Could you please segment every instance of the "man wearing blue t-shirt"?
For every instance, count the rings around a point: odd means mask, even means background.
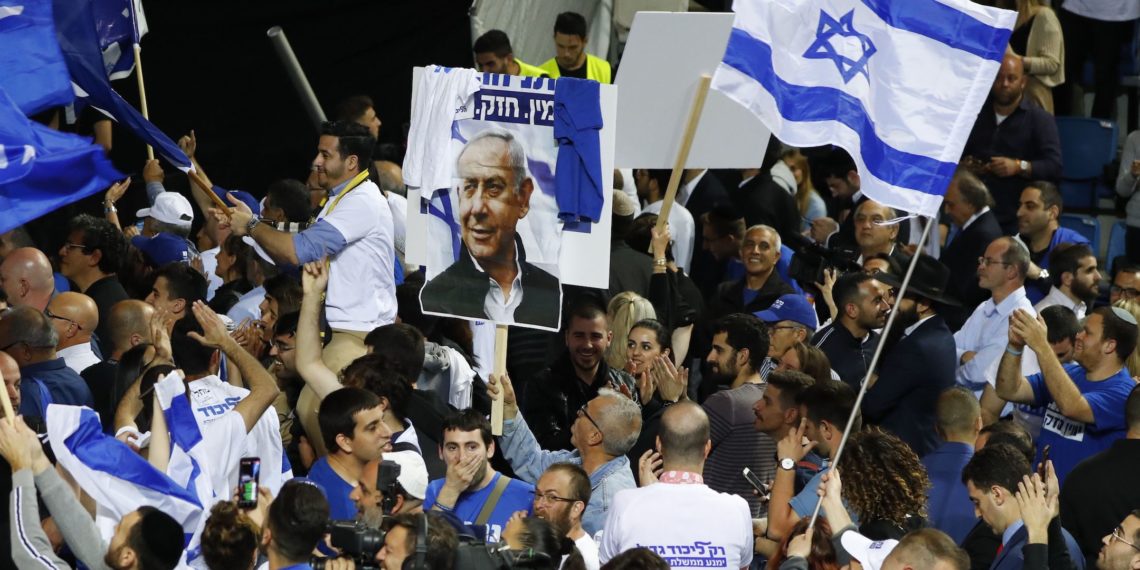
[[[1076,364],[1062,365],[1049,346],[1045,323],[1024,310],[1016,310],[1010,316],[1009,343],[1000,363],[996,386],[997,395],[1008,401],[1046,407],[1041,432],[1037,440],[1039,452],[1049,446],[1058,478],[1063,482],[1067,473],[1083,459],[1106,449],[1125,433],[1124,406],[1128,396],[1135,385],[1123,363],[1137,346],[1137,320],[1129,312],[1113,307],[1100,307],[1087,317],[1082,331],[1077,334],[1074,356]],[[1042,372],[1026,378],[1020,374],[1021,354],[1026,346],[1037,353]]]
[[[486,418],[472,408],[451,414],[444,420],[440,456],[447,466],[446,477],[429,482],[423,509],[451,513],[466,524],[484,528],[486,542],[498,543],[512,513],[523,510],[529,516],[533,507],[534,485],[507,477],[495,471],[488,463],[495,450],[490,424]]]
[[[372,392],[357,388],[345,387],[332,392],[321,401],[318,413],[320,426],[329,454],[317,460],[310,469],[308,478],[320,487],[328,500],[331,520],[351,520],[356,518],[357,505],[350,495],[359,484],[366,466],[369,462],[379,459],[386,448],[390,449],[391,431],[384,423],[384,410],[380,398]]]

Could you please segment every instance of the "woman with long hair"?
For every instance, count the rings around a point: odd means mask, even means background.
[[[817,382],[825,382],[832,379],[830,362],[826,354],[821,349],[806,343],[798,342],[787,349],[778,362],[777,371],[789,370],[802,372],[810,376]]]
[[[614,296],[609,303],[607,310],[607,317],[613,337],[604,355],[607,363],[613,369],[626,369],[628,362],[628,351],[627,340],[633,324],[644,319],[656,319],[656,313],[652,304],[645,298],[635,293],[627,291]]]
[[[926,526],[926,511],[927,497],[931,484],[924,467],[912,449],[899,438],[876,427],[872,427],[850,435],[838,466],[839,472],[843,476],[842,494],[851,512],[858,516],[860,533],[873,540],[900,539],[908,532]]]
[[[801,217],[802,226],[801,230],[805,232],[809,231],[813,220],[827,216],[826,205],[823,199],[815,189],[811,179],[811,173],[809,161],[798,149],[790,149],[783,154],[782,158],[794,175],[797,186],[797,190],[795,194],[795,201]]]
[[[836,553],[832,540],[832,530],[826,518],[820,517],[816,522],[812,536],[810,552],[806,557],[808,570],[839,570]],[[768,568],[780,569],[783,563],[789,559],[788,548],[792,540],[805,533],[809,522],[809,517],[804,517],[799,520],[788,534],[780,542],[777,550],[768,561]]]

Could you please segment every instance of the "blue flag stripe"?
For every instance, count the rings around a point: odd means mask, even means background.
[[[889,184],[934,195],[944,195],[946,183],[957,168],[957,163],[944,162],[893,148],[878,137],[871,120],[859,99],[843,91],[829,87],[809,87],[791,84],[778,77],[772,65],[772,47],[735,27],[730,36],[723,63],[754,79],[773,97],[781,115],[788,121],[807,122],[838,121],[856,132],[860,139],[860,153],[867,168],[872,175]]]
[[[862,0],[864,5],[890,26],[920,35],[986,59],[1001,61],[1011,30],[991,26],[972,18],[969,14],[935,0]]]

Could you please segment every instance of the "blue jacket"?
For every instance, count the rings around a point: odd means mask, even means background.
[[[1058,246],[1062,244],[1082,244],[1091,245],[1088,239],[1081,234],[1069,228],[1057,227],[1047,248],[1036,261],[1037,265],[1043,269],[1048,269],[1050,253]],[[1030,301],[1035,305],[1048,294],[1051,287],[1051,279],[1027,280],[1025,284],[1026,294]],[[1039,256],[1035,253],[1031,257]]]
[[[989,570],[1023,570],[1025,559],[1023,551],[1029,541],[1027,531],[1023,525],[1013,535],[1000,551],[991,566]],[[1084,570],[1084,559],[1078,546],[1073,538],[1066,530],[1062,529],[1062,531],[1069,554],[1074,566],[1079,570]]]
[[[504,455],[519,478],[534,485],[549,466],[556,463],[570,463],[581,465],[582,459],[578,451],[543,451],[520,413],[514,420],[505,420],[500,445]],[[608,510],[616,494],[621,490],[637,488],[628,458],[623,454],[606,463],[589,475],[592,491],[590,500],[583,514],[582,525],[585,531],[592,536],[604,526]]]
[[[947,442],[921,459],[931,481],[931,487],[928,497],[928,512],[930,525],[948,534],[956,544],[961,544],[977,522],[976,516],[965,485],[961,481],[961,471],[972,457],[975,449],[969,444],[954,442]]]

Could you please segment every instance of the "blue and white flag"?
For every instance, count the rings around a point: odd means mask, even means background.
[[[168,514],[182,526],[188,540],[205,519],[203,508],[197,498],[155,468],[125,444],[103,433],[98,415],[90,408],[53,404],[48,407],[46,422],[51,447],[59,463],[63,465],[79,485],[97,504],[96,522],[104,539],[108,541],[113,536],[115,525],[127,514],[143,506],[152,506]]]
[[[87,138],[54,130],[29,120],[0,87],[0,213],[0,232],[5,232],[68,204],[105,189],[115,181],[125,177],[113,167],[102,148]]]
[[[756,113],[780,140],[798,148],[834,144],[848,150],[859,167],[862,190],[872,199],[896,208],[933,217],[938,215],[940,204],[970,132],[1000,66],[1017,13],[975,5],[968,0],[736,0],[734,26],[723,58],[711,85]]]
[[[184,171],[191,169],[190,160],[175,143],[143,116],[112,89],[104,65],[100,42],[96,29],[92,0],[53,0],[57,37],[78,96],[83,98],[91,105],[130,130],[170,163]]]
[[[56,40],[51,3],[37,0],[0,0],[0,82],[0,88],[4,89],[24,113],[30,115],[50,108],[69,104],[74,98],[66,65],[60,48]]]
[[[145,14],[140,0],[95,0],[93,7],[97,32],[103,57],[105,70],[110,79],[115,80],[129,76],[134,68],[134,56],[133,47],[148,30]]]

